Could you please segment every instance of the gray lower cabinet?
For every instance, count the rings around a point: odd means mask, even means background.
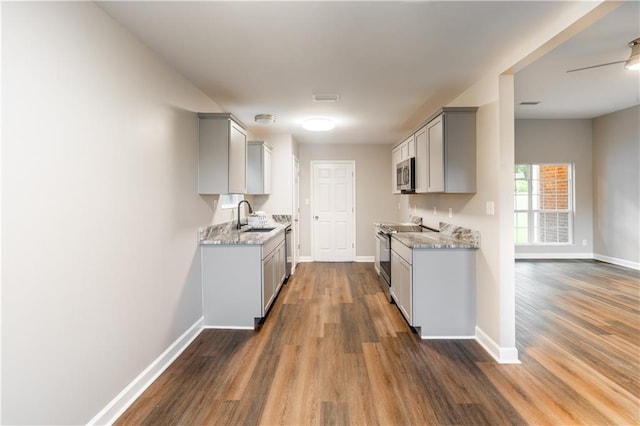
[[[476,266],[477,249],[411,249],[392,238],[392,294],[401,312],[409,324],[417,329],[423,338],[461,338],[474,336],[476,324]]]
[[[263,316],[265,315],[279,291],[285,278],[285,249],[284,240],[281,240],[278,245],[267,254],[262,261],[263,269],[263,274],[262,278],[263,286]],[[269,250],[268,246],[267,248],[265,252]]]
[[[393,278],[392,284],[392,296],[401,312],[409,324],[413,325],[413,318],[412,303],[413,299],[412,288],[412,266],[396,252],[392,250],[391,274]]]
[[[262,245],[241,244],[231,245],[201,245],[203,292],[203,313],[205,326],[223,328],[255,328],[256,319],[264,317],[281,287],[285,274],[284,231]]]

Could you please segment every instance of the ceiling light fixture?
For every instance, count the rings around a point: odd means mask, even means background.
[[[259,114],[254,117],[255,122],[259,124],[275,124],[276,122],[276,116],[272,114]]]
[[[310,131],[327,131],[332,129],[335,127],[335,123],[331,120],[326,118],[315,117],[317,118],[312,118],[305,120],[302,124],[303,128]]]
[[[319,103],[333,103],[337,102],[340,98],[338,94],[314,94],[312,97],[314,102]]]
[[[640,70],[640,38],[637,38],[629,43],[628,45],[631,49],[631,53],[629,58],[625,63],[624,67],[628,70]]]

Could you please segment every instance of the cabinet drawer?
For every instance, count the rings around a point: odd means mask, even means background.
[[[412,265],[412,249],[406,246],[393,238],[391,240],[391,249],[395,252],[409,264]]]
[[[279,244],[284,241],[284,230],[280,230],[277,235],[269,240],[263,244],[262,249],[262,259],[264,259],[275,249],[276,249]]]

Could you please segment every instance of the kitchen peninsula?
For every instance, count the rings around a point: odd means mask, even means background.
[[[480,232],[441,222],[438,231],[422,227],[422,232],[395,232],[391,234],[390,249],[391,277],[390,295],[409,324],[417,330],[423,339],[436,338],[471,338],[475,336],[476,318],[476,298],[477,250],[480,245]]]

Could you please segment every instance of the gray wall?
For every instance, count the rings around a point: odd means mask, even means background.
[[[219,111],[219,107],[124,30],[93,3],[2,3],[2,334],[2,424],[86,424],[155,359],[201,317],[201,289],[197,229],[211,220],[212,209],[197,193],[197,111]]]
[[[311,206],[305,203],[311,196],[310,161],[317,160],[355,160],[356,183],[356,256],[374,256],[374,246],[373,223],[383,221],[395,221],[397,213],[396,206],[398,201],[391,193],[391,145],[383,145],[299,144],[300,171],[300,223],[301,233],[300,238],[301,256],[311,256],[310,227]]]
[[[594,181],[594,253],[597,258],[640,268],[640,117],[640,105],[593,119],[593,159]]]
[[[549,256],[556,254],[561,257],[584,257],[591,258],[593,251],[593,236],[592,143],[591,120],[585,119],[563,120],[545,120],[521,119],[515,121],[515,163],[552,163],[556,162],[571,163],[575,164],[575,206],[573,244],[569,245],[539,246],[516,246],[516,257],[533,257],[537,254]]]

